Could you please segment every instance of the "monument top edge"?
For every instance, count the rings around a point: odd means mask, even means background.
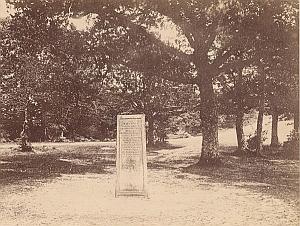
[[[141,118],[145,117],[145,114],[134,114],[130,115],[119,115],[116,117],[124,119],[125,118]]]

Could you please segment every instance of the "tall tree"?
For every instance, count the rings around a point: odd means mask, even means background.
[[[287,21],[292,17],[288,15],[291,10],[286,10],[289,6],[294,7],[294,1],[290,4],[285,2],[276,3],[276,1],[265,1],[261,2],[247,1],[217,1],[176,1],[178,0],[164,1],[159,0],[153,1],[129,1],[67,1],[62,3],[52,2],[53,6],[58,7],[61,3],[64,10],[79,15],[94,13],[98,15],[98,20],[103,22],[104,25],[109,24],[113,20],[113,25],[116,29],[114,33],[117,39],[124,34],[139,34],[147,32],[147,25],[152,24],[159,19],[160,22],[168,20],[174,23],[180,33],[184,35],[193,51],[187,52],[165,45],[165,50],[173,55],[173,59],[187,62],[190,65],[195,69],[194,73],[189,73],[189,76],[177,76],[169,76],[169,79],[184,83],[193,83],[199,86],[201,98],[201,115],[203,138],[201,157],[200,156],[199,163],[207,164],[219,162],[218,143],[218,123],[217,104],[213,84],[220,72],[224,72],[226,66],[231,67],[230,61],[232,57],[240,54],[243,47],[242,42],[238,41],[241,35],[249,35],[250,32],[255,33],[250,37],[261,39],[261,33],[265,33],[265,37],[271,37],[271,29],[265,29],[269,26],[260,26],[261,24],[268,25],[273,29],[273,25],[281,21]],[[124,54],[130,53],[130,44],[127,48],[122,48]],[[32,1],[16,1],[16,5],[24,3],[28,4]],[[241,27],[240,25],[240,20],[245,21]],[[156,44],[162,46],[161,43],[154,40]],[[258,57],[258,64],[262,59]],[[273,4],[280,7],[273,7]],[[145,43],[141,42],[140,47]],[[262,46],[266,49],[266,45]]]
[[[275,104],[274,99],[275,95],[279,102],[285,95],[281,92],[279,92],[280,89],[287,90],[295,85],[293,83],[295,73],[298,74],[297,69],[295,71],[295,66],[299,58],[298,55],[298,51],[294,51],[298,46],[298,11],[297,9],[298,3],[294,1],[288,2],[274,2],[270,1],[261,5],[261,12],[256,24],[258,36],[255,43],[256,47],[256,54],[258,59],[256,64],[258,68],[260,80],[259,99],[259,115],[257,125],[257,146],[256,153],[259,154],[262,144],[261,140],[262,124],[265,102],[269,101],[271,105],[273,118],[272,129],[272,134],[273,140],[272,145],[278,145],[277,127],[278,123],[278,106],[281,104]],[[291,73],[283,73],[288,70]],[[292,66],[286,66],[292,63]],[[281,68],[281,72],[277,69]],[[271,35],[276,33],[276,35]]]

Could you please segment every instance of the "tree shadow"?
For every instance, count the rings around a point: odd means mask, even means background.
[[[219,152],[223,155],[234,155],[235,151],[236,153],[237,147],[235,146],[228,146],[220,145],[219,150]]]
[[[177,145],[173,145],[169,143],[156,143],[158,144],[151,145],[147,145],[147,152],[154,152],[165,149],[168,150],[178,149],[183,147],[184,146]]]
[[[49,152],[43,153],[24,153],[11,156],[0,156],[0,184],[12,183],[28,179],[42,179],[59,177],[62,174],[76,174],[95,173],[100,174],[109,173],[104,169],[108,166],[115,166],[115,153],[110,153],[102,154],[98,152],[96,153],[92,151],[90,152],[57,152],[53,151],[53,153]]]
[[[182,168],[182,172],[194,174],[207,178],[208,182],[215,183],[223,183],[234,186],[242,187],[275,196],[282,199],[299,204],[299,162],[290,160],[277,160],[251,156],[253,157],[243,156],[235,156],[234,152],[237,148],[233,146],[231,147],[220,147],[220,151],[222,162],[221,166],[199,166],[199,164],[195,164]]]
[[[173,165],[172,162],[147,162],[147,169],[158,170],[162,169],[167,170],[165,169],[169,170],[171,170],[178,169],[174,166],[171,165]],[[174,164],[175,166],[175,163]]]

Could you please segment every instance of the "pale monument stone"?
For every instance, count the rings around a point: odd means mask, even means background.
[[[117,122],[117,159],[116,163],[117,171],[117,180],[115,193],[116,197],[121,195],[130,196],[147,196],[146,185],[147,172],[146,151],[146,142],[145,119],[145,115],[118,115]]]

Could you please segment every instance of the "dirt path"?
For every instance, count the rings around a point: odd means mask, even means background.
[[[298,213],[296,208],[283,200],[233,184],[210,182],[207,177],[183,172],[179,169],[196,161],[190,156],[197,156],[201,140],[197,137],[193,138],[172,140],[171,143],[178,148],[157,151],[148,157],[150,165],[148,172],[149,198],[128,198],[124,197],[114,198],[115,170],[114,166],[106,166],[105,173],[97,174],[93,173],[81,174],[64,174],[60,177],[35,180],[23,180],[16,183],[8,184],[0,187],[0,225],[6,226],[13,225],[109,225],[117,226],[140,225],[221,225],[299,225]],[[151,167],[151,163],[163,166],[162,168]],[[255,186],[265,186],[265,184],[255,183]]]

